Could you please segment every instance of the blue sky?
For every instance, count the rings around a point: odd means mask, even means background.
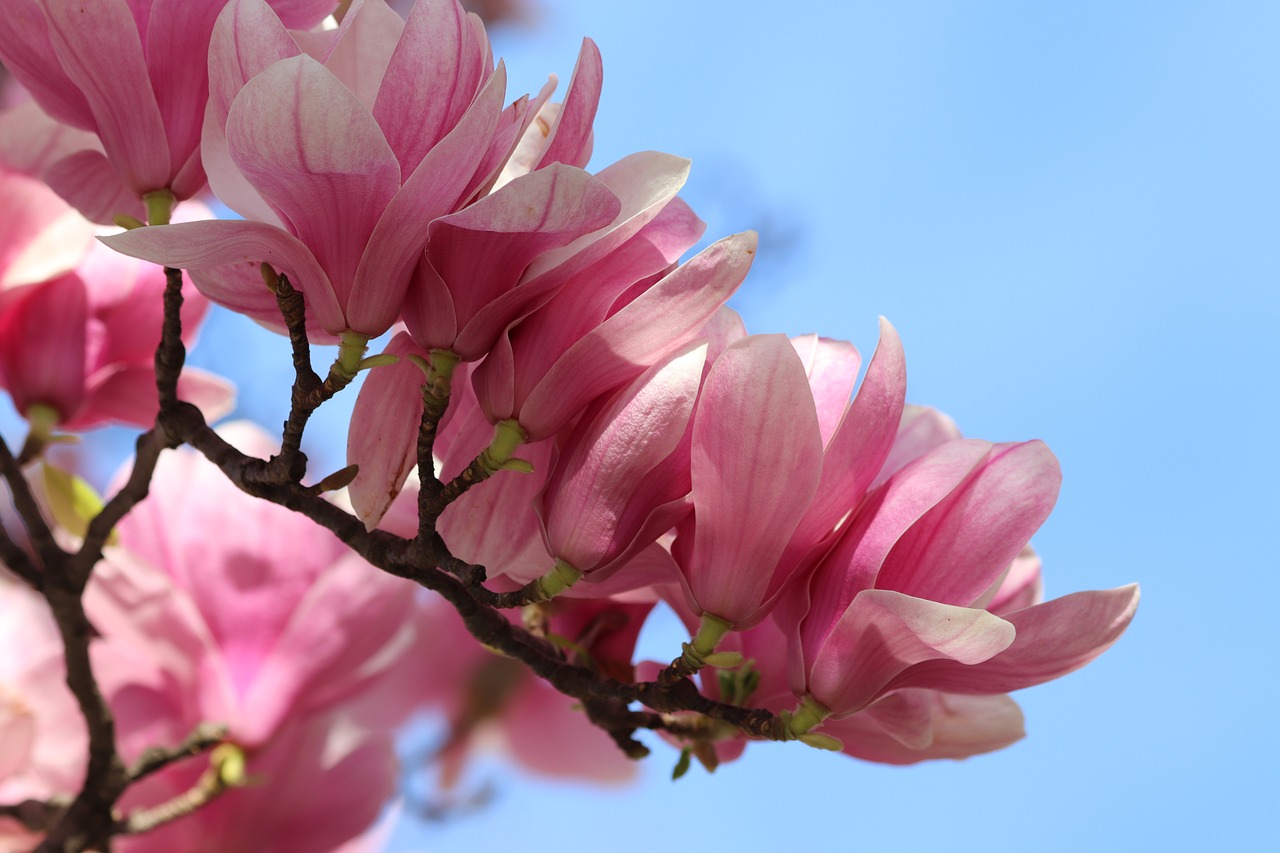
[[[567,80],[581,35],[598,41],[607,69],[593,167],[649,147],[694,158],[687,198],[708,222],[710,238],[752,227],[761,229],[760,263],[734,302],[751,331],[817,332],[874,348],[877,314],[889,316],[905,340],[911,399],[949,412],[967,434],[994,440],[1045,439],[1061,458],[1065,484],[1056,512],[1037,537],[1051,596],[1139,581],[1145,597],[1129,634],[1090,668],[1016,696],[1027,714],[1028,739],[1005,751],[968,761],[900,769],[865,764],[792,745],[753,746],[743,762],[669,782],[670,753],[659,753],[636,788],[618,794],[524,779],[491,764],[499,800],[484,813],[398,835],[396,849],[433,851],[610,849],[923,849],[982,850],[1259,849],[1274,835],[1269,815],[1280,792],[1273,669],[1264,656],[1278,589],[1274,536],[1279,472],[1276,423],[1280,153],[1280,6],[1270,3],[812,3],[793,13],[774,3],[656,2],[621,4],[544,0],[536,28],[495,32],[495,45],[523,91],[554,70]]]
[[[870,765],[792,745],[761,745],[711,778],[697,768],[677,784],[668,779],[674,753],[659,748],[636,786],[618,792],[549,783],[486,761],[474,777],[495,782],[498,798],[487,810],[443,824],[400,826],[392,850],[440,853],[485,849],[629,851],[719,849],[1002,850],[1255,849],[1267,847],[1280,783],[1275,681],[1266,649],[1280,587],[1275,537],[1280,469],[1276,427],[1280,153],[1280,5],[1272,3],[812,3],[793,13],[776,3],[657,0],[641,3],[541,0],[536,24],[494,32],[495,51],[508,60],[512,91],[535,90],[551,70],[567,81],[582,35],[592,35],[603,52],[606,74],[593,169],[639,149],[659,149],[694,158],[686,198],[708,223],[710,239],[751,227],[761,230],[760,261],[734,302],[752,332],[819,333],[850,339],[869,355],[881,313],[895,322],[906,347],[911,400],[948,411],[968,435],[995,440],[1045,439],[1061,459],[1065,480],[1057,510],[1036,538],[1051,596],[1139,581],[1144,599],[1129,634],[1085,671],[1017,695],[1027,715],[1028,739],[992,756],[902,769]],[[192,359],[241,381],[243,414],[273,426],[285,417],[287,378],[263,376],[263,358],[287,365],[287,343],[224,314],[213,319]],[[341,404],[320,413],[333,442],[310,447],[321,469],[342,465]],[[645,640],[653,657],[672,657],[677,638],[654,633]]]

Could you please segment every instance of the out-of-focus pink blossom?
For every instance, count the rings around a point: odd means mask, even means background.
[[[166,190],[180,200],[193,196],[206,185],[200,154],[201,125],[209,88],[207,67],[200,59],[207,55],[213,24],[226,0],[100,0],[76,4],[61,0],[10,0],[0,21],[0,59],[52,119],[94,134],[97,144],[78,149],[48,164],[39,176],[89,217],[108,224],[115,213],[145,218],[144,196]],[[333,0],[275,0],[274,5],[292,27],[311,27],[332,11]],[[29,136],[23,148],[40,147],[41,139]]]
[[[417,631],[405,582],[372,569],[329,533],[284,508],[259,503],[236,489],[217,468],[193,452],[165,454],[157,467],[149,497],[116,527],[120,545],[109,549],[86,594],[87,613],[104,637],[93,648],[95,669],[117,719],[119,746],[128,761],[150,745],[177,743],[200,722],[226,723],[232,741],[247,750],[249,774],[264,773],[267,785],[228,799],[199,817],[175,824],[167,838],[189,839],[163,849],[256,849],[237,844],[246,822],[286,837],[326,803],[343,802],[343,821],[314,820],[310,831],[278,849],[327,849],[359,832],[372,820],[395,784],[390,729],[408,713],[418,688],[405,674]],[[155,805],[190,782],[197,771],[184,764],[134,792],[131,805]],[[240,430],[228,434],[246,450],[263,455],[271,449],[262,433]]]
[[[0,802],[15,804],[30,799],[42,801],[75,793],[82,781],[87,740],[79,708],[66,686],[61,639],[46,601],[3,570],[0,563],[0,647],[6,651],[0,658]],[[38,840],[12,819],[0,817],[0,849],[29,849]]]
[[[547,776],[620,784],[635,776],[635,763],[626,758],[607,734],[589,722],[575,700],[560,693],[518,663],[489,651],[475,642],[452,607],[428,607],[426,637],[419,650],[428,671],[421,683],[425,705],[442,709],[451,728],[436,757],[440,763],[442,788],[457,784],[470,752],[485,743],[495,743],[528,770]],[[631,656],[639,630],[652,604],[625,604],[602,600],[559,599],[546,605],[548,637],[563,646],[575,662],[594,667],[610,677],[631,680]]]
[[[164,272],[160,268],[118,255],[92,240],[93,227],[34,180],[4,171],[0,176],[0,224],[7,225],[0,236],[0,387],[7,389],[20,413],[44,422],[41,428],[86,429],[109,421],[150,426],[158,407],[153,360],[163,321]],[[179,396],[201,407],[211,420],[227,413],[234,393],[225,381],[198,370],[186,369],[179,379]],[[208,302],[188,285],[182,313],[184,342],[193,343]]]

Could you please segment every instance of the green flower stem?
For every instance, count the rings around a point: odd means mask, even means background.
[[[441,349],[432,349],[429,354],[430,360],[427,365],[426,380],[424,391],[424,405],[430,408],[432,417],[438,422],[446,411],[451,393],[451,378],[460,360],[460,356],[451,350]]]
[[[154,226],[170,224],[170,218],[175,202],[175,198],[171,190],[166,188],[147,193],[143,196],[143,200],[147,214],[148,224]]]
[[[485,478],[505,469],[527,470],[528,463],[514,458],[514,454],[527,439],[527,434],[517,421],[508,418],[496,424],[493,438],[490,444],[477,458],[477,462],[484,473]]]
[[[348,330],[341,333],[338,354],[330,372],[344,379],[348,383],[354,379],[360,368],[366,351],[369,336]]]
[[[796,707],[795,711],[781,716],[787,727],[787,734],[799,739],[832,714],[830,710],[807,693]]]
[[[742,655],[737,652],[716,652],[718,645],[729,632],[733,630],[733,624],[710,613],[704,613],[701,618],[699,628],[691,642],[682,644],[682,654],[669,669],[679,676],[692,675],[707,666],[726,668],[736,667],[742,663]]]
[[[535,580],[535,601],[544,601],[552,598],[571,587],[581,578],[583,573],[562,559],[557,559],[553,568],[547,574]]]
[[[59,412],[54,408],[46,404],[34,403],[27,408],[26,416],[29,426],[29,431],[19,455],[18,459],[21,464],[25,464],[41,455],[46,447],[55,440],[53,433],[59,421]]]

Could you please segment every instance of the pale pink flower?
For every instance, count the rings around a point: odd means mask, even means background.
[[[89,217],[108,223],[112,214],[146,215],[141,199],[151,192],[167,190],[180,200],[193,196],[206,184],[200,156],[201,125],[209,88],[207,67],[201,60],[206,56],[214,21],[226,0],[96,0],[77,4],[63,0],[9,0],[0,22],[0,59],[52,119],[94,134],[97,144],[80,148],[48,164],[40,176]],[[275,0],[274,5],[291,26],[311,27],[332,11],[333,0]]]

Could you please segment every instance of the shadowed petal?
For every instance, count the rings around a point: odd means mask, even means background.
[[[900,683],[897,678],[909,668],[927,661],[943,661],[952,666],[966,668],[990,659],[1011,646],[1015,638],[1015,626],[983,610],[945,605],[884,590],[866,590],[857,596],[820,647],[809,651],[808,692],[837,716],[861,710],[893,687],[932,685]]]

